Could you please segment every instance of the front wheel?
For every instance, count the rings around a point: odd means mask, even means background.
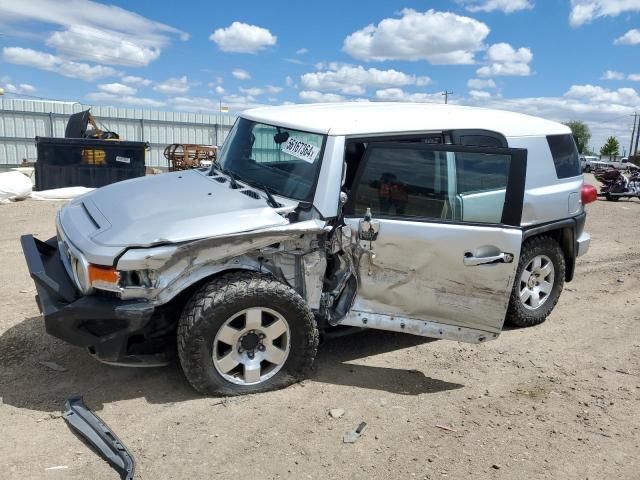
[[[515,326],[524,327],[537,325],[544,322],[555,306],[563,289],[565,274],[565,261],[563,252],[557,242],[550,237],[541,236],[529,239],[523,245],[518,268],[509,304],[507,315],[507,321]]]
[[[178,329],[178,353],[186,378],[199,393],[232,395],[259,392],[281,388],[304,378],[312,366],[318,348],[318,331],[314,317],[304,300],[291,288],[269,277],[250,273],[231,273],[218,278],[200,288],[189,301],[180,319]]]

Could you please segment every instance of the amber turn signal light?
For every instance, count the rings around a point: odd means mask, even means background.
[[[99,265],[89,264],[88,271],[89,278],[89,282],[91,285],[99,281],[109,283],[117,284],[120,278],[120,274],[112,267]]]

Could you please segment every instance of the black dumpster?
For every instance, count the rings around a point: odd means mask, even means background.
[[[139,142],[82,138],[60,138],[36,137],[37,155],[37,161],[35,165],[35,190],[44,190],[73,186],[100,187],[123,180],[145,176],[145,152],[149,145],[145,142]]]

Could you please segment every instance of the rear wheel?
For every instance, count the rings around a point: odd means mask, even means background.
[[[533,237],[526,241],[523,246],[507,314],[507,321],[515,326],[524,327],[536,325],[543,323],[556,305],[564,285],[565,269],[565,261],[563,252],[557,242],[549,236]]]
[[[312,313],[304,301],[293,289],[271,278],[251,273],[233,273],[221,277],[200,288],[188,303],[179,321],[178,334],[178,352],[185,375],[193,387],[201,393],[230,395],[259,392],[281,388],[304,378],[312,366],[318,347],[318,330]]]

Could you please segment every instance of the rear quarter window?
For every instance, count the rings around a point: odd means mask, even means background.
[[[548,144],[552,155],[557,176],[560,179],[575,177],[581,175],[579,155],[572,135],[567,134],[565,135],[553,135],[547,136]]]

